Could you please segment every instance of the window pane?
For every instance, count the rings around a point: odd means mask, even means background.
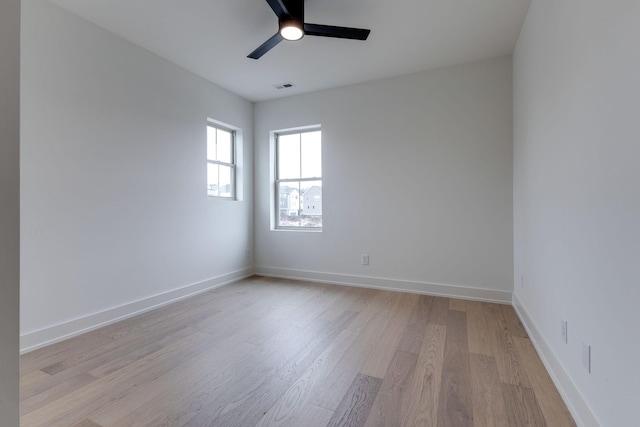
[[[207,168],[207,192],[208,196],[218,196],[219,190],[218,165],[214,164],[208,163]]]
[[[216,155],[216,128],[207,125],[207,160],[217,160]]]
[[[232,152],[231,148],[232,144],[232,133],[225,130],[217,129],[217,160],[223,162],[228,163],[232,163]]]
[[[322,171],[321,130],[308,131],[277,136],[277,165],[278,169],[276,178],[278,194],[276,198],[278,209],[277,227],[302,228],[322,228]],[[306,180],[312,178],[319,178],[312,181]]]
[[[300,186],[301,200],[301,227],[322,227],[322,181],[303,181]]]
[[[319,130],[314,132],[309,132],[301,134],[301,160],[302,164],[301,177],[305,178],[322,177],[321,146],[321,133]]]
[[[218,196],[223,197],[232,197],[233,193],[233,182],[232,180],[233,168],[226,166],[222,165],[218,165],[218,174],[219,178],[218,185]]]
[[[285,183],[279,183],[278,192],[278,225],[285,227],[300,227],[300,186],[299,182],[287,182]]]
[[[207,192],[208,196],[235,199],[236,195],[235,181],[236,167],[234,152],[235,152],[235,132],[217,127],[213,124],[209,122],[207,126]]]
[[[295,182],[279,183],[278,190],[278,226],[283,227],[297,227],[322,228],[322,181],[297,181]]]
[[[278,174],[279,179],[287,179],[300,178],[300,134],[293,134],[289,135],[283,135],[278,137]]]

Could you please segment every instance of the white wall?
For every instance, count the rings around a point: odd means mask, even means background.
[[[525,277],[525,287],[515,286],[515,301],[570,403],[585,425],[640,426],[640,367],[638,363],[640,350],[640,288],[638,280],[640,276],[640,120],[640,2],[624,0],[533,0],[514,55],[514,130],[515,280]],[[588,374],[582,364],[582,342],[592,345],[592,373]],[[568,319],[569,343],[561,342],[560,319]]]
[[[19,158],[20,130],[19,122],[20,106],[20,0],[3,0],[0,4],[0,422],[3,427],[14,427],[19,425],[19,361],[18,357],[19,315],[19,290],[20,238],[19,234],[20,216],[19,192],[20,188]]]
[[[254,108],[256,196],[255,201],[256,272],[267,274],[379,286],[494,300],[510,300],[512,287],[512,102],[511,57],[503,58],[259,103]],[[272,180],[270,174],[270,130],[322,124],[323,136],[323,233],[272,231],[270,225]],[[370,266],[359,265],[362,253],[370,254]]]
[[[253,246],[252,104],[44,0],[23,1],[22,72],[22,287],[21,292],[23,348],[28,348],[96,324],[250,273],[253,261],[245,255]],[[244,200],[235,203],[206,197],[206,121],[209,117],[243,129],[244,139],[240,173]]]

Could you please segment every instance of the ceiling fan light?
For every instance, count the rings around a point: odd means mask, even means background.
[[[283,23],[280,29],[280,33],[283,38],[287,40],[293,41],[301,39],[305,35],[301,24],[296,21],[292,20]]]

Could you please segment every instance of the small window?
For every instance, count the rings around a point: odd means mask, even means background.
[[[315,129],[275,134],[275,144],[276,174],[275,181],[276,193],[274,205],[278,207],[276,214],[276,227],[286,229],[307,229],[322,230],[322,170],[321,147],[321,130]],[[311,201],[315,203],[307,203]]]
[[[228,129],[209,123],[207,127],[207,196],[224,198],[236,200],[236,170],[235,153],[236,149],[235,138],[235,131]]]

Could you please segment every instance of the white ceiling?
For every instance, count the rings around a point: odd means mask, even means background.
[[[372,29],[368,41],[359,41],[308,36],[297,42],[282,42],[259,60],[248,59],[247,55],[277,31],[278,20],[265,0],[50,0],[56,4],[174,63],[251,101],[257,101],[411,73],[504,55],[512,52],[531,0],[306,0],[305,19],[310,23],[366,28]],[[277,91],[273,85],[291,81],[296,87]]]

